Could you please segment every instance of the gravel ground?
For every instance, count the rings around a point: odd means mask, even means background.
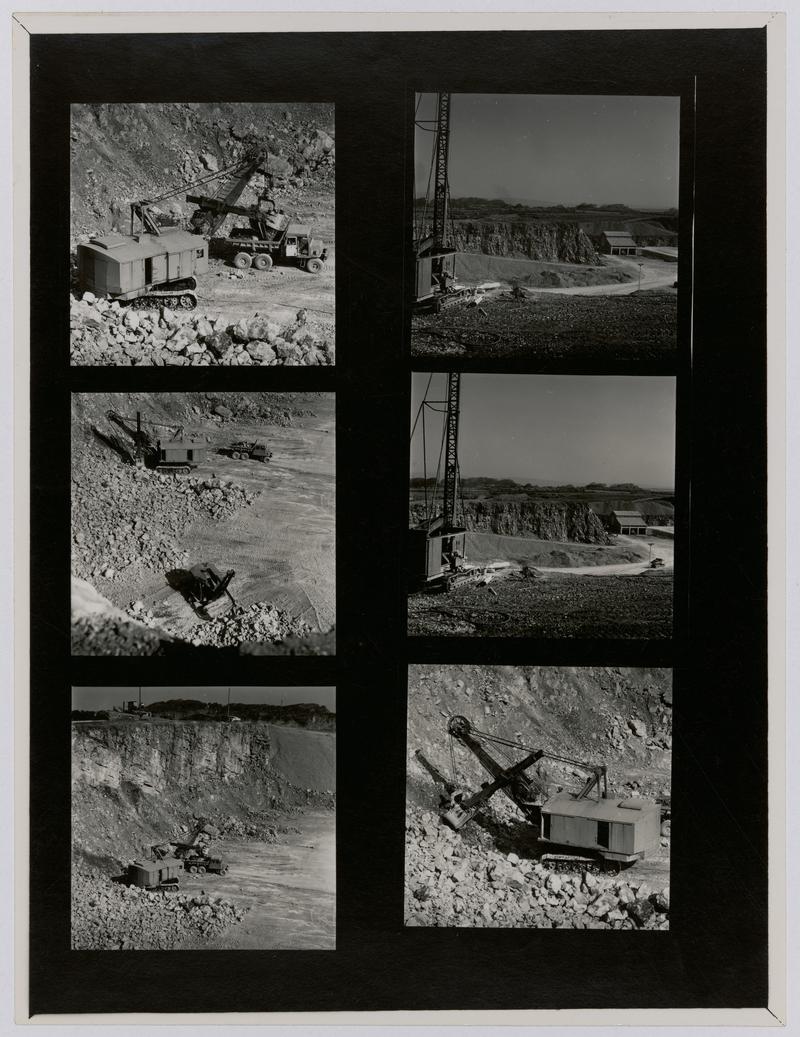
[[[531,569],[528,576],[512,575],[494,581],[487,586],[461,586],[448,594],[414,593],[408,599],[408,633],[413,636],[531,636],[547,638],[585,637],[640,638],[670,638],[672,634],[673,582],[671,573],[660,570],[628,576],[539,575]]]
[[[456,305],[447,308],[438,315],[415,315],[412,325],[412,355],[421,358],[503,358],[524,359],[659,360],[674,361],[677,347],[677,320],[676,289],[648,291],[624,296],[594,297],[542,295],[520,299],[502,296],[491,302],[485,301],[480,308]]]

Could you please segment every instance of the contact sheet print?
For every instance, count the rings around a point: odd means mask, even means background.
[[[109,1013],[318,1013],[757,1008],[767,1004],[765,46],[764,29],[398,32],[195,32],[30,34],[31,683],[29,1005],[31,1016]],[[747,523],[741,517],[740,472],[748,471]],[[739,907],[735,918],[717,910],[720,891]],[[747,854],[731,817],[748,817]]]

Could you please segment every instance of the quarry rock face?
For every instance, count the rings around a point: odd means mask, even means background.
[[[289,772],[297,786],[323,791],[335,788],[335,775],[329,754],[323,754],[318,732],[278,728],[267,723],[253,722],[228,724],[219,722],[139,723],[122,721],[118,723],[75,725],[72,732],[73,788],[102,789],[113,792],[133,786],[153,789],[158,795],[167,795],[203,783],[212,783],[231,786],[257,782],[265,788],[277,787]],[[282,762],[277,769],[272,766],[278,756]]]
[[[469,530],[555,541],[574,541],[584,543],[609,544],[611,541],[599,519],[586,504],[566,501],[552,502],[541,501],[519,502],[508,502],[487,500],[471,501],[464,501],[465,524]],[[413,526],[425,520],[425,504],[411,503],[409,509],[410,522]]]
[[[590,238],[579,226],[569,223],[530,221],[509,222],[455,221],[453,231],[453,244],[458,251],[482,253],[486,255],[521,258],[545,262],[557,262],[579,264],[593,264],[597,262],[596,250]]]

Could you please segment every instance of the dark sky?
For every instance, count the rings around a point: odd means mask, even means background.
[[[654,490],[674,488],[675,379],[668,377],[462,375],[459,460],[462,477],[479,476],[583,485],[589,482],[632,482]],[[429,477],[435,476],[444,417],[436,413],[425,419]],[[412,423],[430,378],[429,373],[412,374]],[[419,423],[411,445],[411,470],[413,476],[422,476],[422,437]],[[446,375],[434,373],[428,399],[444,399]]]
[[[679,97],[650,97],[570,95],[453,94],[451,104],[449,182],[452,197],[474,196],[528,201],[541,204],[622,203],[632,207],[655,208],[678,207]],[[416,128],[416,196],[426,196],[434,135]],[[422,94],[416,119],[435,119],[436,94]]]
[[[231,702],[265,704],[318,703],[335,712],[336,689],[332,687],[274,687],[230,686]],[[124,701],[131,700],[138,701],[139,687],[72,687],[72,708],[94,710],[106,709],[113,706],[121,706]],[[200,700],[206,702],[227,702],[228,686],[212,687],[207,686],[197,687],[146,687],[142,686],[142,704],[146,705],[153,702],[179,698]]]

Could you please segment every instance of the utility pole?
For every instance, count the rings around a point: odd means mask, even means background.
[[[643,263],[639,261],[638,265],[639,269],[638,290],[641,290],[641,283]]]

